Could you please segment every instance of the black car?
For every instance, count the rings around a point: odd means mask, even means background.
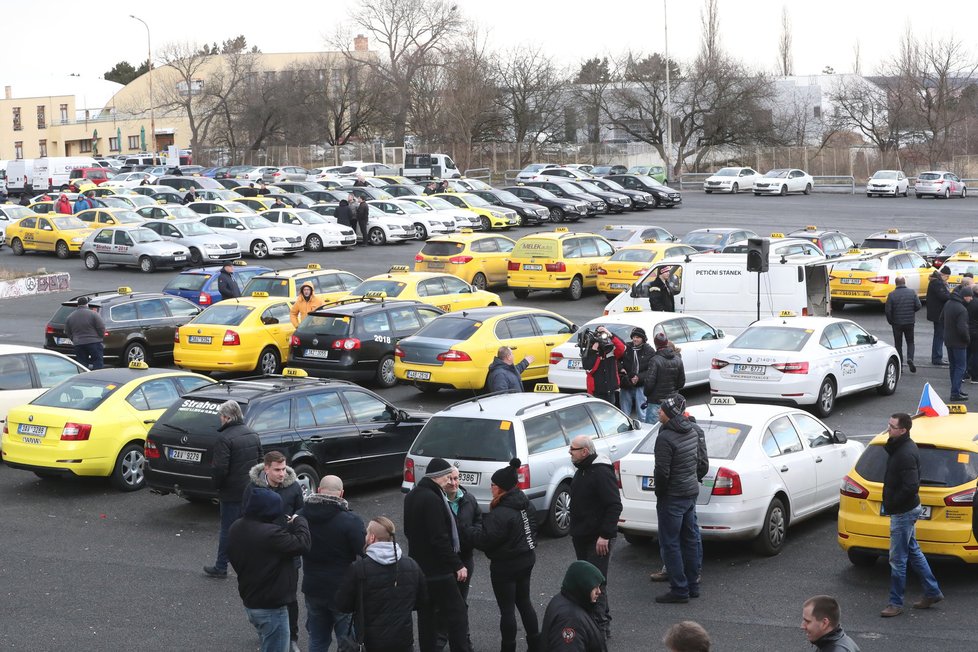
[[[235,190],[236,189],[243,186],[248,186],[248,180],[234,177],[225,177],[223,178],[214,178],[223,188]]]
[[[493,190],[474,190],[470,192],[493,205],[515,210],[521,218],[521,226],[536,225],[550,221],[550,210],[544,205],[523,200],[508,190],[491,189]]]
[[[577,180],[569,180],[569,183],[579,188],[584,192],[595,196],[601,199],[606,203],[609,213],[620,214],[626,210],[630,210],[632,206],[631,198],[627,194],[616,191],[612,191],[606,190],[589,180],[579,179]]]
[[[297,475],[304,492],[314,491],[323,475],[336,474],[348,485],[400,477],[406,452],[429,418],[427,413],[410,413],[391,404],[369,390],[345,381],[285,375],[226,380],[186,393],[161,416],[147,435],[145,445],[145,470],[147,486],[159,493],[175,493],[191,500],[213,499],[218,495],[213,483],[213,457],[219,429],[218,406],[232,399],[240,405],[246,424],[260,434],[263,451],[281,450]]]
[[[596,178],[587,181],[605,191],[623,194],[631,199],[633,210],[642,210],[650,207],[655,200],[651,193],[645,191],[628,189],[625,188],[616,182],[605,178]]]
[[[567,180],[554,178],[554,180],[537,180],[527,181],[525,185],[542,188],[561,198],[585,202],[588,206],[587,216],[590,217],[599,215],[605,213],[608,209],[606,202],[597,196],[587,193],[571,183]]]
[[[820,247],[827,258],[832,258],[842,256],[855,246],[854,241],[846,234],[836,229],[821,229],[811,226],[804,229],[799,229],[788,234],[786,236],[805,239]]]
[[[611,164],[607,165],[600,165],[592,167],[589,173],[593,176],[599,176],[619,174],[623,174],[627,173],[628,169],[626,166],[617,164]]]
[[[400,184],[394,184],[383,186],[380,189],[395,197],[396,198],[406,196],[417,196],[424,195],[425,187],[420,185],[407,183]]]
[[[157,186],[150,185],[146,186],[137,186],[131,190],[138,194],[150,197],[158,202],[162,199],[164,203],[175,204],[182,204],[185,194],[182,194],[168,186]]]
[[[336,190],[330,190],[320,189],[318,190],[308,191],[303,194],[315,203],[337,203],[341,200],[347,200],[349,193],[343,192]]]
[[[104,356],[106,362],[115,362],[121,367],[135,361],[145,361],[152,364],[158,360],[172,360],[175,329],[188,322],[201,311],[200,307],[181,297],[160,293],[133,292],[130,288],[120,288],[116,291],[100,292],[76,296],[62,303],[45,327],[45,349],[54,350],[67,355],[73,355],[74,349],[64,330],[65,321],[70,313],[77,308],[78,300],[83,296],[89,298],[89,307],[97,310],[105,323]]]
[[[368,297],[349,299],[326,305],[309,314],[300,324],[290,340],[289,366],[301,368],[312,376],[374,382],[381,387],[392,387],[397,383],[394,374],[394,349],[399,340],[412,334],[444,311],[429,304],[414,301],[377,299]]]
[[[572,200],[559,197],[547,190],[539,187],[522,184],[503,188],[502,190],[509,192],[524,201],[541,205],[549,210],[549,219],[551,223],[576,221],[587,215],[589,210],[589,204],[582,200]]]
[[[626,189],[646,192],[654,196],[655,202],[650,204],[650,208],[663,207],[671,208],[681,205],[682,199],[681,193],[659,182],[652,177],[644,175],[625,174],[610,175],[605,178],[617,183]]]
[[[377,200],[390,199],[391,197],[386,191],[369,186],[345,186],[337,189],[337,191],[354,195],[355,197],[362,198],[366,200]]]

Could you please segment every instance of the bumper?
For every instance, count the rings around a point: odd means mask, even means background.
[[[165,494],[174,493],[178,495],[190,495],[208,498],[218,498],[218,491],[214,488],[212,477],[208,475],[193,475],[162,470],[153,468],[151,460],[146,460],[145,467],[146,486],[152,490]]]
[[[681,205],[682,201],[682,196],[657,196],[658,204],[661,207],[671,207]]]
[[[889,537],[879,537],[849,533],[844,531],[841,525],[837,537],[837,542],[844,551],[855,551],[887,557],[889,552]],[[922,552],[930,558],[952,559],[971,564],[978,563],[978,549],[974,549],[973,543],[967,549],[963,543],[940,543],[917,540]]]
[[[204,350],[196,351],[187,345],[175,344],[174,349],[174,365],[182,368],[203,371],[249,371],[256,368],[260,349],[240,349],[243,347],[227,347],[220,350]],[[234,352],[230,349],[239,349]]]
[[[607,294],[618,294],[622,292],[630,290],[632,286],[631,282],[621,278],[614,278],[605,276],[607,277],[599,277],[597,284],[597,290],[602,293]]]
[[[401,381],[412,384],[416,383],[458,389],[480,389],[484,387],[488,370],[478,370],[469,365],[452,368],[452,362],[441,366],[418,365],[407,363],[395,362],[395,376]],[[429,377],[423,377],[426,373]]]
[[[885,195],[896,196],[899,194],[896,187],[880,188],[871,188],[867,187],[866,194],[870,196],[873,195],[878,195],[882,196]]]
[[[223,251],[219,252],[205,250],[204,258],[208,260],[222,261],[227,260],[235,260],[240,259],[242,255],[240,250],[229,252]]]
[[[776,381],[747,383],[742,381],[714,380],[711,376],[710,383],[710,392],[715,395],[732,396],[739,400],[743,399],[794,405],[809,405],[817,402],[817,383],[814,387],[809,383],[787,383]]]
[[[558,291],[567,289],[570,285],[573,278],[573,273],[566,276],[557,277],[548,280],[544,279],[525,279],[515,278],[511,276],[507,276],[507,284],[510,289],[543,290],[547,290]]]
[[[297,244],[285,243],[269,243],[269,255],[283,255],[291,253],[298,253],[304,251],[304,246],[301,242]]]
[[[830,300],[835,301],[842,301],[846,303],[857,303],[872,304],[876,305],[885,304],[888,291],[858,290],[830,290]]]
[[[304,357],[296,358],[291,352],[288,359],[288,366],[302,368],[311,376],[319,378],[330,378],[354,381],[363,381],[373,379],[376,375],[376,363],[371,366],[359,364],[355,361],[346,359],[334,361]]]
[[[106,456],[103,451],[96,451],[90,442],[74,442],[60,441],[55,445],[50,446],[46,445],[24,444],[17,435],[2,438],[2,460],[6,465],[16,469],[58,474],[65,476],[108,477],[112,472],[116,456]]]
[[[568,369],[566,360],[562,360],[559,364],[554,365],[550,365],[548,373],[548,382],[556,384],[561,391],[582,391],[586,390],[586,375],[582,368],[574,369]]]
[[[189,255],[182,256],[150,256],[156,266],[159,267],[168,268],[183,267],[189,265]]]
[[[779,195],[781,192],[781,186],[773,187],[764,187],[764,188],[755,186],[753,190],[755,195]]]
[[[746,501],[728,502],[721,503],[717,502],[696,506],[697,519],[703,539],[718,540],[738,540],[751,539],[760,534],[769,499],[764,498]],[[657,535],[656,499],[653,493],[649,491],[650,496],[649,500],[622,498],[622,511],[619,518],[618,529],[623,532],[641,535]]]

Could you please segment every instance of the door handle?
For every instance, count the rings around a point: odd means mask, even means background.
[[[373,432],[361,432],[361,436],[364,438],[371,438],[377,433]]]
[[[823,461],[821,457],[819,456],[820,457],[816,457],[815,462],[817,463],[821,463]]]
[[[545,346],[549,346],[551,347],[555,345],[555,343],[553,342],[545,342]]]
[[[514,346],[509,346],[510,350],[516,350],[520,347]]]
[[[320,442],[325,440],[325,438],[320,436],[313,436],[308,438],[308,441],[313,442]]]
[[[787,472],[789,471],[789,467],[787,465],[783,465],[780,469],[781,472]]]

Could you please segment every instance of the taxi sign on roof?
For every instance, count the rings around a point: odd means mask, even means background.
[[[858,254],[862,253],[860,249],[853,247],[855,248],[850,248],[847,253],[850,254]]]
[[[131,288],[127,286],[122,286],[117,289],[118,294],[132,294],[133,292],[132,288]]]
[[[133,369],[149,369],[149,365],[144,361],[139,360],[135,360],[129,363],[128,368]]]
[[[817,230],[817,226],[815,225],[806,225],[805,230],[809,231],[813,231]]]
[[[629,305],[631,306],[624,306],[623,308],[623,312],[641,312],[642,310],[641,306],[633,305]]]
[[[772,232],[770,235],[771,238],[783,238],[785,237],[784,233],[778,232]]]
[[[255,291],[251,293],[251,296],[257,298],[266,298],[270,297],[268,292],[260,291]]]
[[[967,414],[967,406],[960,404],[950,404],[947,406],[950,414]]]
[[[713,396],[710,401],[710,405],[736,405],[735,397],[729,396]]]
[[[798,315],[795,311],[787,310],[783,310],[779,312],[779,317],[794,317]]]
[[[402,265],[394,265],[389,268],[388,273],[405,273],[410,271],[408,266]]]
[[[237,259],[232,262],[233,265],[238,266],[247,266],[248,262],[241,259]]]
[[[306,377],[309,375],[305,370],[297,368],[291,368],[287,367],[282,370],[282,375],[286,377]]]
[[[319,270],[321,269],[321,265],[317,263],[311,263],[307,265],[306,269],[309,270]]]
[[[613,230],[616,228],[615,225],[607,224],[609,225],[605,225],[604,229],[607,230]]]
[[[657,243],[657,239],[653,238],[648,238],[650,239],[645,239],[644,238],[643,243],[650,244]]]
[[[550,383],[538,383],[534,385],[534,392],[558,393],[557,385]]]
[[[899,233],[899,230],[895,228],[891,228],[887,230],[888,235],[889,234],[895,234]]]
[[[371,299],[383,299],[387,297],[387,293],[384,291],[369,291],[364,294],[364,298]]]
[[[968,251],[960,251],[953,256],[956,258],[970,258],[972,254]]]
[[[559,227],[555,228],[555,233],[564,233],[569,232],[569,229],[566,227]]]

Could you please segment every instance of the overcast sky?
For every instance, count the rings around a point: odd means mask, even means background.
[[[133,12],[149,24],[154,51],[169,41],[217,42],[241,34],[264,52],[314,51],[327,49],[327,37],[338,23],[343,22],[356,0],[291,0],[281,3],[189,1],[144,2],[101,0],[90,6],[73,0],[46,0],[42,14],[35,3],[18,0],[0,0],[4,18],[3,41],[5,60],[0,82],[27,74],[100,76],[121,59],[136,64],[146,59],[146,30],[128,15]],[[948,38],[953,36],[968,39],[968,28],[978,23],[978,3],[960,2],[945,6],[899,0],[884,2],[825,0],[787,3],[782,0],[720,0],[721,45],[749,65],[773,73],[776,68],[782,6],[787,4],[793,29],[793,55],[795,74],[817,74],[830,65],[838,72],[853,71],[853,45],[860,43],[863,74],[871,74],[882,60],[896,52],[897,41],[912,18],[913,30],[919,37]],[[627,49],[649,52],[663,49],[663,0],[529,2],[525,0],[456,0],[460,10],[487,30],[490,47],[500,51],[524,45],[539,47],[573,69],[589,56],[616,55]],[[667,0],[670,56],[684,61],[693,57],[699,45],[701,0]]]

